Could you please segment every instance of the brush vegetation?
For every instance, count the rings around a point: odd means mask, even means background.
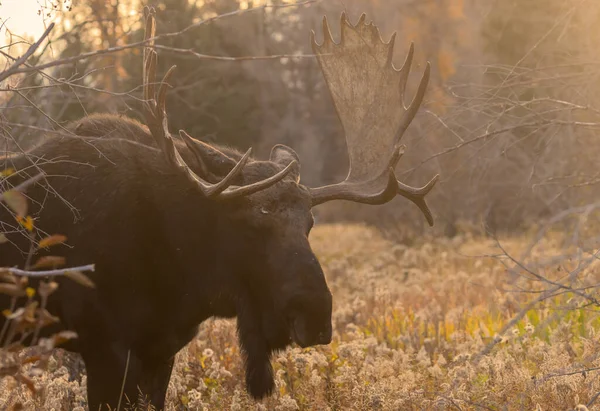
[[[499,254],[497,243],[491,238],[465,234],[452,238],[422,239],[408,246],[385,239],[377,229],[362,225],[334,224],[316,226],[311,235],[311,243],[323,266],[334,297],[334,340],[330,345],[301,349],[296,346],[276,355],[274,363],[277,390],[273,396],[259,403],[252,400],[244,391],[244,373],[233,320],[209,320],[202,324],[197,338],[179,353],[167,395],[167,409],[218,410],[402,410],[489,409],[568,410],[589,403],[600,389],[600,382],[593,368],[600,367],[599,309],[593,306],[572,307],[573,294],[566,292],[532,306],[503,334],[502,329],[535,298],[537,283],[530,278],[511,275],[502,259],[476,256]],[[38,389],[35,396],[27,386],[9,376],[0,381],[0,408],[85,410],[85,374],[69,381],[78,358],[59,350],[48,360],[46,370],[28,376]],[[537,247],[532,259],[565,252],[558,235],[549,234]],[[525,249],[530,242],[527,236],[500,239],[500,244],[509,253]],[[582,281],[597,282],[598,272],[597,263],[586,268]],[[559,276],[571,268],[560,264],[554,270]]]

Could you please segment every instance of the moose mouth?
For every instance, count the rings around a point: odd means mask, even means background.
[[[305,348],[311,346],[324,344],[325,345],[331,343],[331,329],[317,333],[313,338],[310,338],[307,332],[307,325],[304,319],[299,316],[292,317],[289,322],[289,331],[291,340],[297,344],[302,348]]]
[[[306,334],[304,331],[304,327],[299,323],[303,322],[297,317],[291,319],[289,326],[290,330],[290,334],[291,340],[300,346],[300,347],[305,348],[311,345],[311,344],[307,342]]]

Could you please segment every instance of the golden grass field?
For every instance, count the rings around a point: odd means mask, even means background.
[[[536,287],[536,282],[525,279],[514,285],[504,265],[497,259],[471,256],[498,253],[493,239],[468,235],[415,242],[409,247],[386,240],[376,229],[360,225],[318,225],[311,234],[311,242],[323,266],[334,297],[334,340],[330,345],[307,349],[291,348],[273,358],[278,390],[272,397],[257,404],[245,394],[243,371],[235,334],[234,321],[211,320],[204,323],[197,338],[179,353],[168,393],[168,409],[219,410],[582,410],[600,390],[600,381],[597,371],[575,372],[582,369],[600,367],[600,338],[597,334],[600,324],[597,308],[560,309],[569,303],[571,296],[565,294],[531,308],[522,319],[502,336],[496,335],[536,294],[505,291],[520,286],[530,290]],[[68,371],[56,355],[47,372],[33,378],[42,390],[35,397],[10,377],[0,382],[0,410],[20,401],[24,409],[85,410],[85,382],[67,382]],[[526,248],[527,238],[503,238],[502,243],[508,251]],[[591,280],[596,278],[597,266],[592,264],[584,274]],[[494,338],[497,342],[486,355],[479,355]],[[548,239],[543,250],[552,254],[553,243]],[[588,409],[600,409],[600,401],[594,401]]]

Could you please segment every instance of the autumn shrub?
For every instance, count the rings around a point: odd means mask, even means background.
[[[0,206],[5,206],[14,216],[14,231],[28,237],[30,242],[30,247],[22,268],[12,267],[4,267],[0,258],[0,293],[10,296],[10,307],[1,307],[5,320],[0,332],[0,376],[3,380],[3,409],[9,407],[16,409],[47,403],[47,399],[58,403],[62,401],[61,390],[56,391],[54,383],[42,384],[36,378],[57,367],[57,358],[55,351],[63,343],[78,336],[73,331],[61,331],[40,339],[40,332],[45,327],[58,323],[60,319],[47,310],[48,297],[57,290],[59,285],[53,278],[58,274],[76,281],[83,286],[93,287],[93,283],[79,270],[91,270],[93,266],[70,269],[57,268],[65,264],[64,258],[57,256],[45,256],[35,259],[36,252],[65,242],[67,238],[60,234],[41,236],[36,229],[33,218],[28,213],[28,202],[22,191],[28,186],[36,182],[38,178],[29,179],[15,187],[9,187],[7,181],[16,172],[10,168],[0,172]],[[32,396],[30,402],[22,402],[17,394],[20,389],[27,389]],[[0,232],[0,247],[10,247],[8,232]],[[71,402],[83,402],[84,394],[77,397],[71,397]],[[44,279],[31,283],[30,277],[45,275]],[[3,221],[5,231],[12,223]]]

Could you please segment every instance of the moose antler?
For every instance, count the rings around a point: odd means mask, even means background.
[[[392,63],[393,49],[396,32],[387,44],[382,41],[378,28],[372,23],[365,24],[364,12],[356,25],[350,24],[344,12],[341,18],[341,40],[339,44],[333,41],[326,16],[323,20],[324,39],[321,45],[316,44],[315,32],[311,30],[311,43],[320,65],[344,130],[350,159],[350,170],[344,182],[310,189],[313,206],[335,199],[340,199],[369,204],[383,204],[390,201],[399,193],[417,205],[424,214],[429,224],[433,226],[433,218],[424,198],[438,180],[439,174],[423,187],[419,188],[410,187],[398,181],[394,174],[394,169],[405,149],[399,142],[415,115],[423,99],[429,80],[430,66],[428,62],[413,101],[406,107],[404,103],[404,95],[414,51],[412,42],[403,66],[399,71]]]
[[[292,161],[287,167],[269,178],[244,186],[233,186],[232,182],[241,172],[248,161],[252,149],[250,147],[240,160],[222,180],[214,184],[208,182],[197,175],[185,162],[177,150],[172,137],[169,131],[165,107],[167,83],[176,66],[172,66],[163,78],[156,96],[154,84],[157,60],[157,52],[153,49],[156,26],[154,16],[154,10],[146,7],[147,16],[146,23],[145,40],[149,40],[144,49],[143,79],[144,83],[144,100],[143,109],[148,128],[165,155],[169,163],[185,174],[189,181],[193,183],[204,196],[219,199],[229,199],[249,195],[268,188],[284,178],[296,166],[296,161]],[[195,153],[192,139],[186,133],[180,133],[187,146]],[[201,169],[206,169],[205,165],[201,164]],[[200,157],[196,156],[198,160],[203,161]]]

